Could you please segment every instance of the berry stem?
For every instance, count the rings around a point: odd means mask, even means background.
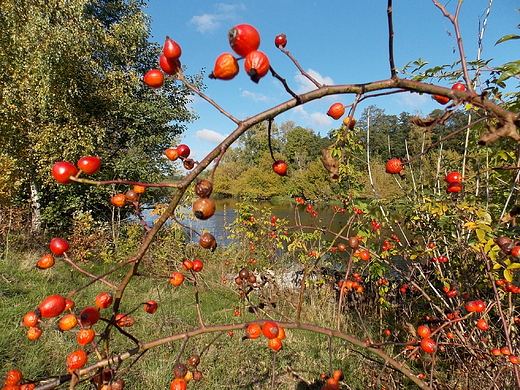
[[[268,121],[268,145],[271,156],[274,162],[276,162],[272,148],[271,139],[271,127],[273,122],[273,118],[269,118]]]

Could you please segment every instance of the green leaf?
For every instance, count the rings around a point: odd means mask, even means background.
[[[520,36],[515,34],[510,34],[505,36],[504,36],[498,40],[497,41],[495,44],[496,45],[503,42],[514,39],[520,39]]]

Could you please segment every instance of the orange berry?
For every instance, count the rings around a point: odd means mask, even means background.
[[[262,334],[262,330],[260,326],[258,324],[254,323],[251,324],[250,323],[246,329],[246,332],[248,336],[248,338],[254,339],[258,338]]]
[[[78,321],[76,315],[75,315],[71,313],[64,315],[60,320],[58,326],[63,331],[67,331],[75,327],[78,323]]]
[[[265,336],[270,339],[275,338],[277,337],[279,333],[279,329],[278,325],[274,322],[270,321],[266,321],[262,328],[262,331]]]
[[[268,346],[272,349],[277,352],[281,350],[283,345],[282,346],[282,341],[278,338],[277,337],[269,339],[268,344]]]

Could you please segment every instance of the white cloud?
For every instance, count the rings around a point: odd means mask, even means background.
[[[237,4],[217,3],[213,5],[215,10],[213,13],[205,13],[201,15],[195,15],[190,19],[190,23],[196,25],[196,29],[201,33],[210,32],[216,30],[220,25],[222,21],[228,20],[237,18],[236,11],[240,11],[246,8],[243,4]]]
[[[316,111],[311,113],[309,113],[305,110],[303,106],[299,105],[293,109],[293,113],[298,116],[299,120],[303,121],[310,127],[326,127],[330,126],[332,122],[331,118],[324,113]]]
[[[319,112],[314,112],[310,114],[311,122],[315,124],[316,126],[321,127],[329,126],[332,122],[330,117],[325,113]]]
[[[426,94],[410,93],[405,93],[400,94],[396,95],[396,99],[399,104],[408,107],[419,107],[427,103],[431,100],[430,96]]]
[[[298,72],[295,76],[295,80],[298,85],[296,92],[297,94],[301,94],[316,89],[316,86],[305,76]],[[334,82],[332,78],[327,76],[323,76],[316,71],[312,69],[308,69],[306,72],[319,83],[329,85],[334,85]]]
[[[265,102],[269,100],[269,97],[265,95],[261,94],[254,93],[246,90],[242,92],[241,95],[243,97],[249,98],[256,102],[262,101]]]
[[[207,129],[203,129],[198,131],[195,133],[195,138],[199,140],[217,144],[223,141],[227,136],[219,133],[215,131]]]
[[[213,30],[217,29],[219,25],[218,20],[218,15],[206,14],[201,15],[196,15],[191,18],[190,22],[196,25],[197,30],[202,33]]]

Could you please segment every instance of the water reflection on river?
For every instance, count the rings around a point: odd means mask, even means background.
[[[271,215],[275,215],[279,218],[287,218],[289,226],[297,225],[312,226],[315,222],[319,227],[329,229],[336,232],[340,230],[348,220],[349,214],[336,214],[331,224],[331,222],[334,212],[332,204],[315,205],[314,208],[318,213],[317,219],[312,218],[310,214],[305,212],[305,206],[299,205],[299,212],[295,213],[297,202],[280,202],[258,201],[253,204],[260,209],[271,209]],[[220,245],[224,246],[230,243],[228,236],[230,232],[224,228],[230,225],[236,218],[236,208],[237,200],[228,198],[215,200],[216,206],[216,211],[213,217],[205,221],[188,218],[181,220],[183,224],[198,232],[205,230],[209,231],[215,236]],[[187,228],[187,234],[192,241],[198,241],[198,236]],[[152,216],[148,213],[144,213],[147,223],[152,224],[156,217]]]

